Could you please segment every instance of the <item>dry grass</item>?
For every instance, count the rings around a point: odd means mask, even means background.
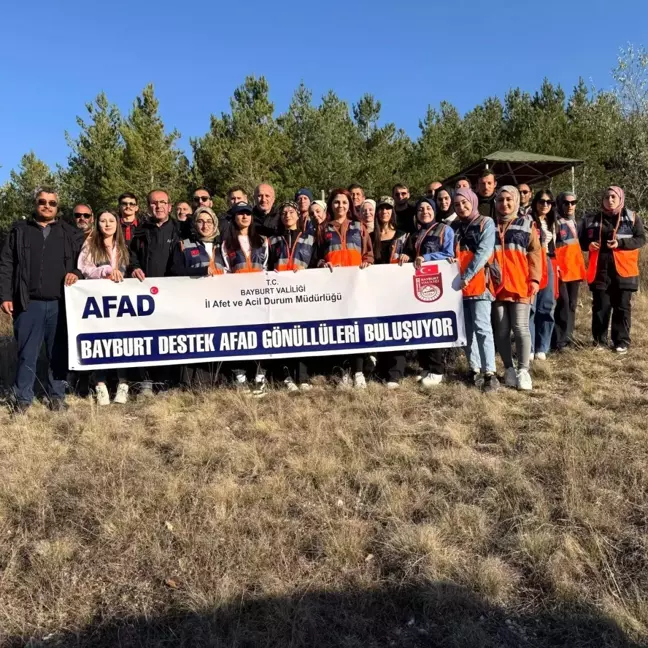
[[[149,403],[99,411],[89,400],[73,399],[69,413],[52,415],[40,406],[16,421],[0,412],[0,645],[61,646],[567,646],[643,646],[648,639],[648,534],[647,335],[641,330],[648,314],[648,302],[640,298],[635,316],[633,349],[626,358],[591,351],[571,352],[534,368],[536,390],[529,395],[506,390],[489,399],[456,381],[442,386],[429,398],[409,386],[396,395],[373,383],[365,395],[323,389],[293,398],[278,390],[259,403],[227,390],[195,395],[177,392]],[[587,303],[580,312],[581,335],[586,339]]]

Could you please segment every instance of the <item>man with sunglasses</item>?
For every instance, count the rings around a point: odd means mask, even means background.
[[[132,239],[133,235],[139,224],[137,216],[139,210],[137,197],[133,193],[125,192],[120,195],[118,199],[120,221],[124,235],[124,239],[128,245]]]
[[[202,206],[205,206],[211,208],[213,207],[213,202],[210,193],[207,189],[203,187],[199,187],[194,191],[193,196],[193,211]]]
[[[73,217],[77,228],[82,232],[84,239],[87,238],[92,231],[94,226],[94,216],[91,208],[86,204],[77,204],[73,210]]]
[[[35,192],[35,211],[30,218],[15,222],[6,239],[0,257],[0,309],[12,317],[18,353],[18,363],[14,387],[14,412],[25,413],[33,401],[37,362],[44,343],[49,367],[45,387],[49,407],[56,412],[67,408],[65,401],[65,380],[67,372],[67,346],[64,302],[64,286],[71,286],[81,276],[75,265],[84,239],[82,233],[57,217],[59,204],[56,191],[45,186]]]
[[[518,190],[520,194],[520,205],[519,212],[520,216],[526,216],[530,215],[531,209],[532,194],[532,190],[530,186],[526,183],[522,183],[518,185]]]

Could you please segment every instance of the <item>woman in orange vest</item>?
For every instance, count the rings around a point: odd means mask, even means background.
[[[227,271],[235,274],[242,273],[253,273],[262,272],[267,269],[269,252],[267,239],[256,232],[254,223],[252,206],[240,201],[229,210],[232,221],[222,245],[222,255]],[[264,396],[267,390],[266,370],[260,363],[255,363],[256,370],[252,395],[259,398]],[[243,388],[248,388],[247,370],[237,367],[232,370],[236,387]]]
[[[641,218],[625,207],[625,193],[619,186],[610,186],[604,192],[601,212],[586,216],[581,224],[580,237],[581,248],[589,253],[587,279],[592,295],[592,332],[595,346],[605,349],[608,345],[608,329],[611,321],[611,332],[612,344],[618,354],[626,354],[630,344],[631,314],[631,296],[639,288],[639,250],[645,243],[644,225]]]
[[[318,248],[319,267],[326,267],[332,271],[336,267],[357,267],[363,269],[373,264],[374,260],[371,239],[363,224],[354,219],[351,194],[347,189],[340,188],[332,190],[327,203],[328,221],[320,228],[319,233],[320,240]],[[358,389],[366,389],[366,380],[363,372],[365,356],[361,354],[351,355],[350,361],[354,387]],[[347,388],[351,383],[351,377],[347,371],[343,371],[340,387]],[[342,360],[341,356],[332,360]],[[344,362],[348,359],[345,355]]]
[[[310,218],[304,219],[300,217],[298,204],[290,200],[280,205],[278,211],[280,219],[278,234],[269,239],[269,269],[279,272],[289,271],[296,272],[308,268],[311,262],[315,241],[316,228]],[[308,368],[305,357],[278,359],[277,364],[282,370],[281,379],[289,392],[306,391],[312,390],[312,386],[309,382]]]
[[[496,374],[495,349],[491,318],[493,296],[489,288],[489,277],[487,265],[492,260],[495,242],[495,225],[492,219],[481,215],[478,210],[478,197],[472,190],[462,188],[455,191],[453,208],[458,218],[455,230],[455,256],[458,262],[462,283],[464,315],[467,343],[465,350],[472,374],[471,378],[474,385],[485,392],[497,391],[499,384]]]
[[[529,324],[531,339],[531,360],[545,361],[550,349],[554,326],[554,315],[556,300],[557,285],[556,281],[557,268],[555,256],[555,235],[556,215],[554,209],[554,197],[550,190],[544,189],[536,192],[528,212],[522,211],[531,217],[535,224],[539,235],[543,252],[542,257],[542,275],[539,290],[531,304],[530,320]]]
[[[572,337],[575,324],[575,320],[580,284],[586,277],[585,263],[578,239],[578,232],[575,220],[577,197],[573,192],[562,192],[558,197],[556,205],[558,216],[555,231],[555,249],[559,278],[558,295],[554,317],[555,318],[553,348],[559,352],[572,343]]]
[[[490,266],[490,274],[493,285],[495,300],[493,307],[493,329],[498,349],[505,367],[504,381],[506,386],[524,390],[532,390],[532,381],[529,372],[531,341],[529,326],[530,304],[538,291],[542,274],[542,250],[537,230],[532,220],[526,216],[519,215],[520,195],[515,186],[505,185],[497,191],[495,204],[497,214],[494,259]],[[511,343],[511,331],[515,337],[518,368],[514,369]]]

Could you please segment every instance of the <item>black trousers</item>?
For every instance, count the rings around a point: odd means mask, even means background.
[[[605,290],[592,289],[593,300],[592,309],[592,334],[595,342],[602,344],[607,344],[608,338],[608,329],[611,319],[611,338],[613,346],[629,346],[631,342],[630,334],[631,324],[631,302],[633,291],[620,289],[615,285],[611,285]]]
[[[581,281],[559,282],[559,294],[554,314],[555,322],[553,336],[553,347],[558,350],[565,348],[571,342],[575,325],[576,314],[580,285]]]
[[[308,366],[306,362],[306,358],[301,357],[297,358],[289,358],[277,360],[276,363],[274,373],[276,380],[283,380],[289,378],[298,383],[307,383],[309,380]]]
[[[445,373],[445,349],[425,349],[418,352],[418,359],[422,369],[433,374],[442,375]]]
[[[388,382],[400,382],[404,377],[406,366],[406,356],[404,352],[388,352],[378,354],[378,371],[380,376],[386,378]]]

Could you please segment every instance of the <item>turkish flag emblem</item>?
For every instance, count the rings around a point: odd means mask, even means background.
[[[414,295],[420,301],[429,303],[437,300],[443,295],[443,289],[442,276],[438,269],[438,265],[425,265],[420,268],[415,270],[415,275],[413,279],[414,285]]]

